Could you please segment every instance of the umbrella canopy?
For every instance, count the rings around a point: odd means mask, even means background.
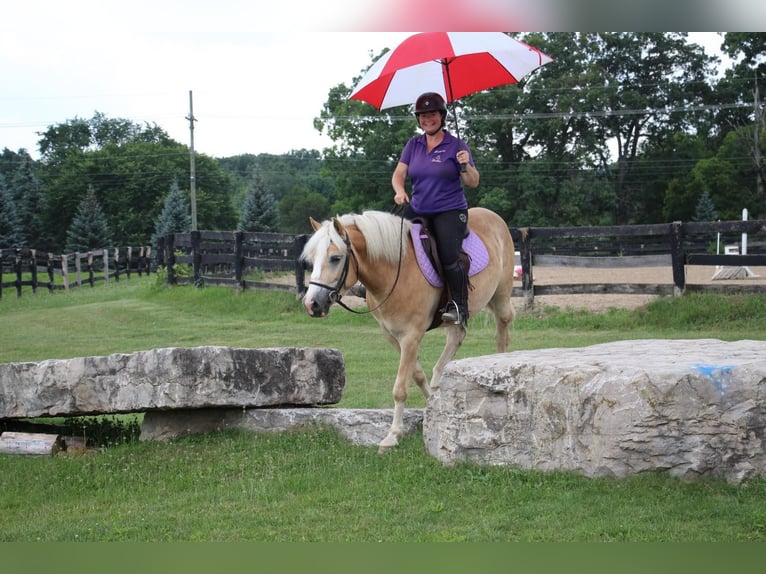
[[[538,50],[501,32],[430,32],[416,34],[407,38],[396,47],[385,54],[372,66],[354,88],[349,98],[364,101],[381,110],[401,105],[412,104],[421,93],[436,92],[442,95],[448,103],[467,95],[497,86],[514,83],[553,59]]]

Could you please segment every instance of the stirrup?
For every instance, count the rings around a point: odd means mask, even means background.
[[[458,325],[467,323],[467,318],[465,312],[462,313],[459,307],[455,301],[450,301],[447,305],[445,312],[442,315],[442,321],[446,323]]]

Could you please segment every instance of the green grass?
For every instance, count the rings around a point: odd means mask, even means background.
[[[617,480],[584,478],[568,473],[547,473],[470,465],[444,466],[426,453],[421,436],[408,437],[394,451],[378,456],[376,449],[351,445],[331,430],[317,428],[271,435],[242,432],[216,433],[164,443],[135,443],[111,447],[97,454],[33,458],[0,455],[0,541],[176,541],[180,540],[273,541],[766,541],[766,480],[760,478],[740,487],[708,479],[687,483],[657,473]],[[158,287],[153,276],[52,294],[44,292],[0,299],[0,362],[34,361],[172,346],[221,345],[252,347],[289,346],[333,347],[343,351],[348,383],[339,407],[390,407],[396,356],[372,317],[336,309],[324,320],[309,318],[291,294],[226,288]],[[661,299],[642,309],[594,313],[546,308],[519,314],[513,330],[512,350],[580,346],[621,339],[676,338],[763,339],[766,335],[766,296],[720,296],[695,294],[676,299]],[[493,323],[486,315],[473,317],[459,358],[494,353]],[[443,333],[428,333],[420,358],[428,371],[443,346]],[[414,391],[409,406],[424,406],[421,397]]]
[[[7,541],[171,541],[180,540],[337,541],[739,541],[763,541],[766,536],[765,484],[759,481],[745,488],[710,482],[685,483],[655,474],[620,480],[586,479],[565,473],[542,473],[465,465],[446,467],[426,455],[418,437],[409,437],[396,450],[381,457],[374,449],[351,446],[330,430],[314,429],[277,435],[230,432],[188,438],[169,443],[143,443],[112,448],[98,455],[36,459],[17,457],[2,458],[0,539]]]

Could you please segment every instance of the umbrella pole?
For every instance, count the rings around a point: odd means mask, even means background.
[[[451,78],[449,68],[449,63],[446,59],[441,61],[445,68],[446,76],[447,78],[448,100],[451,106],[455,127],[455,135],[459,141],[460,137],[458,121],[455,104],[453,97],[452,91]],[[460,172],[466,172],[467,168],[466,164],[460,164]]]

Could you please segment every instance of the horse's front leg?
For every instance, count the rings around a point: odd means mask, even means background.
[[[397,445],[403,431],[403,418],[408,392],[408,384],[416,369],[418,352],[420,340],[400,342],[400,360],[393,389],[394,407],[392,424],[387,435],[379,444],[379,453],[384,452]],[[422,367],[420,370],[422,375]]]
[[[449,325],[445,327],[446,331],[446,341],[445,346],[436,364],[434,365],[430,384],[430,388],[434,390],[439,388],[442,375],[445,367],[452,359],[461,345],[466,335],[466,330],[464,326],[460,325]]]

